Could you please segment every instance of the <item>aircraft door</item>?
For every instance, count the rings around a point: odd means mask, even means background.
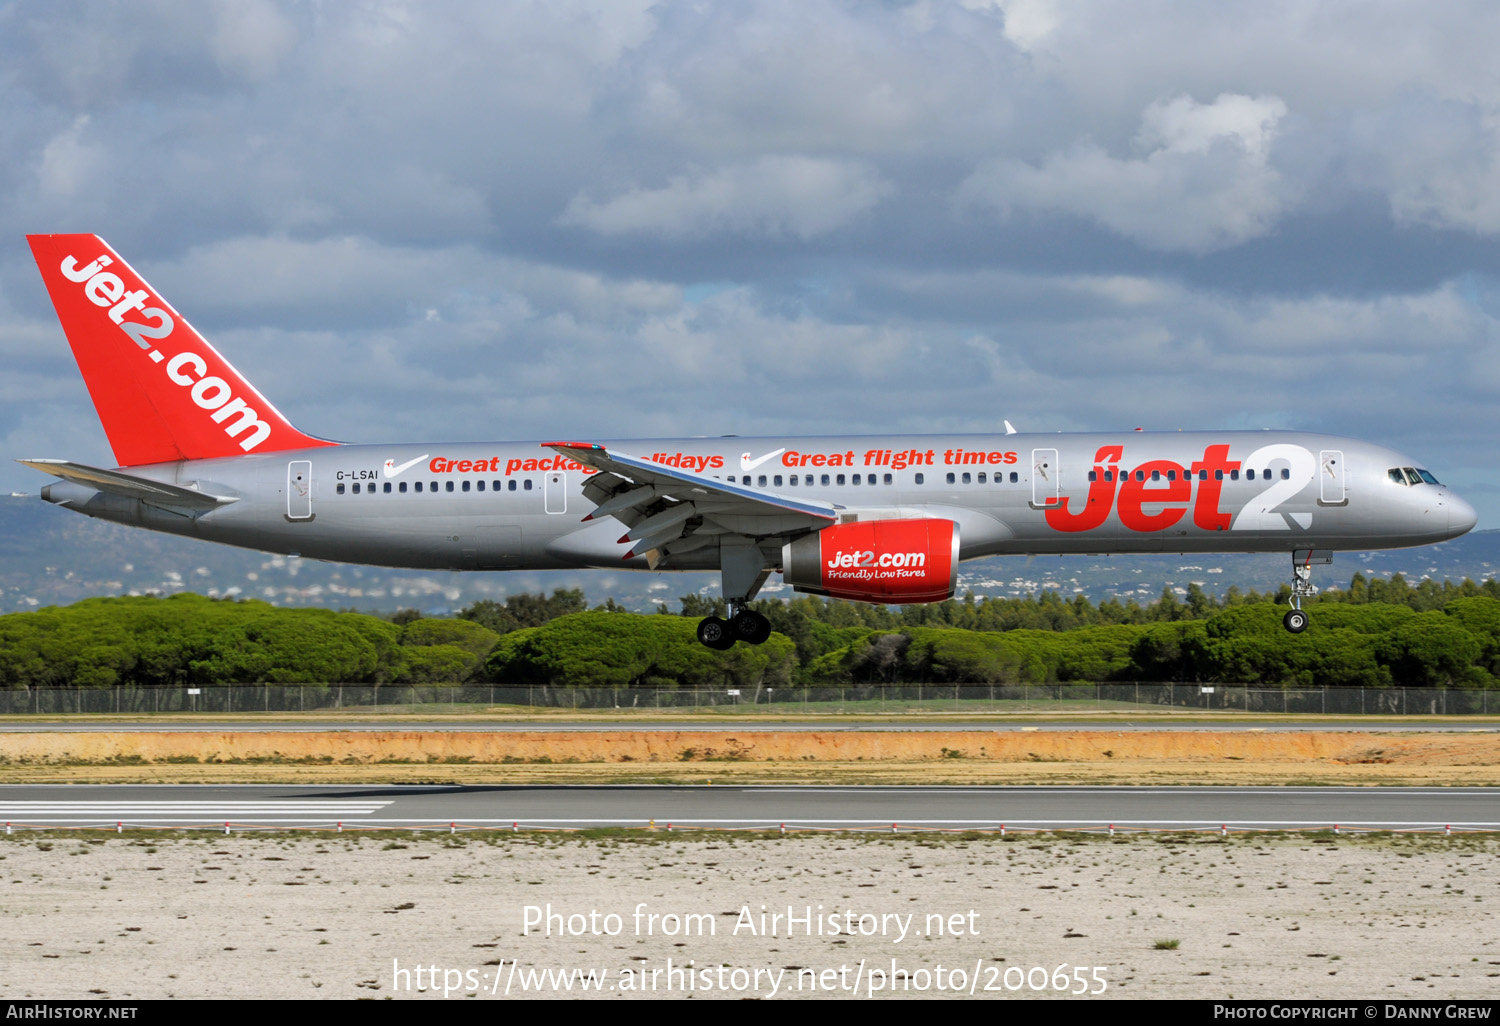
[[[547,514],[560,514],[566,512],[566,500],[567,482],[566,473],[561,471],[553,471],[546,474],[544,480],[544,509]]]
[[[1040,509],[1050,508],[1059,504],[1059,470],[1058,451],[1054,449],[1034,449],[1032,453],[1032,507]]]
[[[287,472],[287,519],[292,521],[301,520],[309,520],[313,519],[311,465],[310,460],[289,461]]]
[[[1319,502],[1323,505],[1343,505],[1347,503],[1344,458],[1342,451],[1332,450],[1322,450],[1319,455],[1319,464],[1318,475],[1320,483],[1320,493]]]

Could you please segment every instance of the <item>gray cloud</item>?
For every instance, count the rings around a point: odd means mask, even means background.
[[[753,162],[673,177],[663,189],[635,189],[599,203],[581,194],[568,203],[560,223],[582,226],[604,235],[648,234],[671,239],[706,236],[719,233],[776,236],[789,235],[804,239],[834,231],[863,214],[893,192],[892,186],[864,163],[799,156],[764,156]]]

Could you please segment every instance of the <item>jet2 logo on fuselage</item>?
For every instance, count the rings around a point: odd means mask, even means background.
[[[389,479],[397,476],[418,463],[427,460],[430,454],[423,455],[407,461],[398,466],[393,459],[388,459],[384,462],[382,471],[385,478]]]
[[[787,450],[783,447],[752,460],[750,452],[743,453],[740,458],[741,470],[745,472],[751,471],[775,457],[780,455]]]

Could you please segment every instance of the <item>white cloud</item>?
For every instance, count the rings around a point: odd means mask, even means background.
[[[84,114],[76,117],[69,128],[52,137],[42,149],[38,166],[38,179],[41,191],[56,196],[67,197],[78,193],[89,181],[100,162],[100,155],[96,147],[83,141],[83,136],[90,123],[90,115]]]
[[[1276,126],[1288,110],[1281,99],[1222,94],[1212,104],[1200,104],[1186,96],[1153,103],[1143,113],[1135,146],[1144,156],[1116,159],[1094,143],[1082,142],[1067,152],[1050,155],[1038,166],[1008,156],[984,162],[959,190],[959,200],[989,206],[1004,215],[1019,209],[1055,210],[1090,218],[1152,249],[1202,252],[1232,246],[1268,232],[1287,205],[1287,185],[1268,159]]]
[[[220,0],[216,13],[218,24],[212,39],[212,51],[221,68],[245,79],[262,79],[273,73],[282,59],[296,43],[297,35],[295,27],[269,0]]]
[[[722,233],[738,235],[816,237],[839,229],[868,211],[893,191],[892,185],[864,162],[797,156],[767,156],[753,162],[675,176],[663,189],[634,189],[600,203],[580,194],[570,202],[560,221],[606,235],[642,234],[666,238],[695,238]]]
[[[1486,110],[1469,107],[1458,117],[1443,118],[1450,131],[1438,132],[1430,126],[1421,132],[1430,145],[1419,149],[1391,146],[1387,149],[1391,178],[1389,189],[1392,214],[1398,222],[1491,235],[1500,234],[1500,105]]]

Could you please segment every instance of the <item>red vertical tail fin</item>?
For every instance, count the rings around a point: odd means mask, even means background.
[[[188,459],[202,459],[335,445],[300,432],[108,245],[95,235],[28,235],[32,251],[119,465],[130,466]]]

